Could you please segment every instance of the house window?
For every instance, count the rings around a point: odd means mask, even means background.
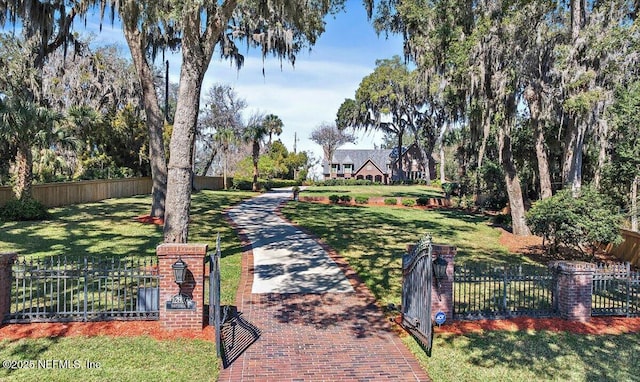
[[[337,173],[339,170],[340,169],[340,165],[338,164],[332,164],[331,167],[331,173]]]
[[[349,164],[345,164],[344,167],[344,174],[351,174],[353,169],[353,165]]]

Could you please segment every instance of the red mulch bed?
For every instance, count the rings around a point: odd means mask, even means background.
[[[164,225],[164,220],[161,218],[148,215],[144,215],[133,218],[137,221],[141,223],[147,224]]]
[[[443,333],[459,334],[470,333],[481,333],[485,331],[498,330],[513,331],[536,330],[544,330],[556,332],[570,332],[580,334],[605,335],[616,335],[628,333],[636,333],[640,332],[640,318],[596,317],[592,317],[589,323],[585,323],[569,321],[558,318],[550,318],[538,319],[524,317],[504,320],[455,321],[449,324],[436,328],[436,332]]]
[[[15,340],[23,338],[31,338],[56,337],[79,336],[91,337],[98,336],[122,336],[126,337],[141,336],[149,336],[159,340],[165,340],[177,338],[196,339],[214,341],[214,330],[212,326],[207,326],[202,330],[166,330],[161,327],[159,321],[110,321],[106,322],[94,322],[84,323],[80,322],[56,323],[7,324],[0,327],[0,339],[6,339]]]

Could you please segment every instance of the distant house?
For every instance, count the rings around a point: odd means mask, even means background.
[[[379,183],[388,184],[393,180],[399,179],[397,172],[396,165],[398,156],[397,149],[357,150],[336,150],[331,161],[323,161],[323,171],[324,179],[349,179],[368,180]],[[420,151],[416,145],[413,144],[408,147],[403,149],[403,169],[405,173],[405,179],[415,180],[424,178],[424,162]],[[431,169],[430,173],[433,177],[436,169]]]

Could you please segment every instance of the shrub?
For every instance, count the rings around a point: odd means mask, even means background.
[[[350,203],[351,199],[351,196],[347,195],[341,195],[339,198],[340,202],[346,203]]]
[[[33,199],[25,199],[17,200],[13,199],[6,202],[4,206],[0,207],[0,220],[11,221],[20,221],[43,220],[49,216],[46,207],[41,203]]]
[[[384,200],[384,204],[387,205],[397,205],[397,199],[395,198],[385,198]]]
[[[252,180],[238,178],[234,178],[233,181],[233,188],[239,190],[247,191],[251,191],[252,189]]]
[[[369,198],[364,196],[356,196],[355,199],[356,204],[367,204],[369,200]]]
[[[460,208],[467,209],[472,209],[475,205],[473,197],[468,195],[465,195],[460,198]]]
[[[428,206],[430,201],[430,198],[425,196],[421,197],[418,197],[416,200],[417,205],[420,206]]]
[[[445,197],[449,197],[452,195],[459,195],[460,185],[457,183],[452,182],[442,183],[442,188],[445,193]]]
[[[371,185],[375,183],[369,180],[357,179],[328,179],[321,182],[316,183],[322,186],[339,186],[360,185]]]
[[[406,207],[412,207],[416,205],[416,200],[412,199],[403,199],[402,201],[402,205]]]
[[[434,187],[435,188],[442,188],[442,184],[440,179],[434,179],[433,181],[432,179],[430,186]]]
[[[288,187],[299,186],[300,184],[299,180],[280,179],[271,179],[267,182],[270,188],[286,188]]]
[[[619,232],[621,217],[614,205],[603,195],[590,188],[584,188],[578,197],[573,197],[570,190],[562,190],[550,198],[539,201],[533,205],[526,215],[527,221],[533,233],[542,236],[551,242],[551,252],[556,253],[560,244],[579,249],[583,254],[585,247],[590,249],[593,256],[599,244],[610,243],[619,244],[622,239]]]
[[[331,203],[336,204],[339,202],[340,198],[340,196],[333,194],[329,196],[329,199]]]

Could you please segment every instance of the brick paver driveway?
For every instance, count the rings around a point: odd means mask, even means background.
[[[243,203],[229,211],[228,215],[245,238],[247,251],[243,255],[243,275],[237,297],[239,315],[223,329],[226,368],[218,375],[221,381],[428,381],[429,377],[392,329],[370,292],[357,278],[343,260],[307,235],[278,216],[277,209],[280,203],[290,197],[290,193],[279,192],[266,194]]]

